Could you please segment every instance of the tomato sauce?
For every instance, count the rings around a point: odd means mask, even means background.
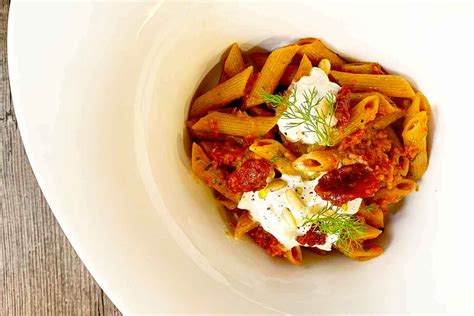
[[[227,179],[227,186],[230,191],[234,193],[256,191],[264,188],[267,184],[266,180],[273,168],[271,164],[265,160],[261,159],[250,159],[245,161],[241,166],[231,173]]]
[[[283,247],[274,236],[267,232],[260,226],[249,231],[248,234],[253,240],[271,256],[284,256],[286,252]]]
[[[227,143],[220,143],[216,142],[211,144],[208,149],[208,153],[210,158],[217,163],[226,165],[231,166],[237,165],[243,158],[244,154],[246,150],[243,146],[239,146]]]
[[[389,137],[388,129],[377,130],[373,129],[368,129],[355,132],[344,140],[339,147],[339,150],[346,152],[347,156],[357,157],[371,168],[375,176],[381,183],[383,187],[391,187],[395,178],[401,167],[398,164],[399,157],[406,155],[403,149],[395,144]]]
[[[338,121],[337,126],[338,127],[342,127],[346,126],[350,119],[350,111],[349,113],[350,99],[351,89],[347,87],[342,87],[337,94],[336,98],[335,109],[335,115]]]
[[[318,183],[315,188],[315,192],[323,199],[329,201],[336,206],[340,206],[354,199],[372,197],[380,188],[380,183],[368,167],[362,164],[355,164],[353,165],[348,165],[328,172],[320,178]]]
[[[326,241],[326,236],[327,235],[318,233],[315,227],[314,226],[308,231],[307,231],[305,235],[296,237],[296,241],[302,245],[312,247],[316,245],[321,245],[325,243]]]

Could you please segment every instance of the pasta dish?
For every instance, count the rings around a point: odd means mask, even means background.
[[[334,249],[355,260],[367,260],[383,254],[383,249],[375,243],[383,231],[389,208],[417,189],[417,182],[428,167],[427,141],[430,106],[425,96],[414,88],[402,76],[389,74],[376,62],[349,62],[326,47],[318,38],[303,38],[293,44],[270,51],[252,51],[244,54],[236,43],[232,44],[225,56],[219,81],[214,87],[193,100],[186,125],[193,141],[191,159],[192,169],[196,176],[214,191],[216,200],[226,208],[233,237],[240,238],[247,236],[271,256],[280,256],[297,265],[302,263],[302,248],[322,256]]]

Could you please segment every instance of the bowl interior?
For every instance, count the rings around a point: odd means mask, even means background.
[[[8,51],[10,81],[18,124],[29,159],[42,190],[58,221],[84,263],[106,293],[125,314],[154,313],[261,313],[270,309],[291,313],[460,312],[472,311],[472,198],[472,147],[469,141],[472,118],[472,73],[466,70],[472,67],[472,11],[468,4],[367,3],[339,4],[334,1],[254,2],[236,0],[231,2],[121,1],[93,2],[12,2],[9,18]],[[379,62],[387,69],[407,76],[430,100],[433,108],[430,164],[417,192],[407,198],[401,209],[393,215],[385,231],[385,254],[371,261],[360,264],[338,255],[324,258],[305,255],[305,266],[298,268],[277,259],[273,260],[251,242],[233,240],[225,235],[225,223],[209,191],[191,174],[184,125],[189,103],[199,84],[232,42],[238,42],[244,50],[257,46],[270,49],[305,36],[319,37],[343,56],[359,60]]]
[[[380,257],[364,263],[355,262],[340,256],[319,257],[306,253],[304,267],[296,268],[281,260],[269,258],[262,250],[250,242],[234,240],[226,235],[225,220],[210,192],[190,171],[189,144],[184,126],[191,99],[203,78],[214,68],[232,42],[237,42],[244,51],[256,46],[271,49],[291,42],[302,37],[318,37],[343,56],[360,61],[377,61],[387,69],[404,75],[431,100],[434,114],[432,123],[437,121],[447,97],[440,82],[433,79],[437,39],[428,26],[420,23],[416,14],[406,14],[404,7],[396,6],[387,9],[393,14],[404,14],[404,22],[392,28],[381,13],[369,6],[349,7],[335,4],[299,6],[277,5],[268,11],[267,4],[237,5],[224,4],[194,5],[183,8],[178,5],[168,4],[149,20],[139,35],[150,45],[137,91],[136,134],[137,152],[144,182],[150,197],[155,203],[157,211],[165,218],[169,229],[186,252],[207,271],[239,293],[266,306],[287,312],[303,311],[312,300],[334,311],[346,310],[336,298],[344,296],[344,304],[366,304],[368,310],[377,310],[382,306],[428,306],[434,310],[440,307],[429,303],[435,294],[435,281],[430,273],[433,266],[432,240],[437,228],[437,212],[441,209],[438,197],[440,169],[440,154],[444,149],[437,136],[444,132],[442,126],[431,131],[432,152],[428,172],[420,183],[419,191],[408,197],[399,211],[392,216],[382,241],[386,253]],[[423,38],[423,46],[417,45],[418,38]],[[381,291],[384,298],[383,303],[372,298],[381,298]],[[166,15],[173,13],[173,19],[166,19]],[[428,12],[426,19],[432,19]]]

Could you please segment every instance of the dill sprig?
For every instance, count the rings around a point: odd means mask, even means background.
[[[305,217],[302,227],[308,225],[315,226],[318,231],[327,235],[336,234],[338,237],[336,244],[344,248],[350,244],[360,248],[361,244],[358,238],[365,233],[365,225],[359,222],[355,216],[351,214],[339,213],[337,211],[337,207],[331,205],[328,203],[322,207],[315,213],[310,216]]]
[[[303,91],[303,95],[304,101],[296,105],[296,89],[293,89],[289,96],[281,95],[275,95],[264,92],[261,95],[262,99],[280,111],[283,119],[293,120],[287,123],[288,128],[294,128],[299,126],[303,126],[307,132],[316,134],[321,144],[326,146],[330,146],[334,145],[335,139],[335,134],[336,130],[330,125],[334,118],[335,110],[336,97],[333,92],[329,92],[324,96],[319,96],[317,89],[313,88],[312,89]],[[324,99],[326,101],[327,109],[327,114],[319,106]]]

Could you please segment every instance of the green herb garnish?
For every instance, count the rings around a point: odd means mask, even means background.
[[[310,90],[305,90],[303,93],[304,102],[300,104],[296,104],[296,89],[294,89],[289,97],[277,94],[271,94],[263,92],[260,97],[266,102],[275,108],[284,107],[284,110],[278,109],[281,113],[282,118],[293,120],[286,125],[291,128],[302,126],[310,133],[315,133],[318,137],[320,143],[325,146],[331,146],[335,144],[335,139],[336,129],[329,124],[334,120],[336,97],[333,92],[329,92],[324,96],[319,96],[317,90],[314,88]],[[318,107],[324,99],[326,101],[327,109],[327,113]]]
[[[358,221],[354,215],[341,213],[337,213],[338,208],[327,203],[326,205],[322,207],[314,214],[304,218],[303,227],[307,225],[315,226],[318,231],[327,235],[334,234],[338,236],[337,245],[343,248],[347,247],[350,243],[360,248],[361,244],[358,238],[365,233],[365,225]]]

